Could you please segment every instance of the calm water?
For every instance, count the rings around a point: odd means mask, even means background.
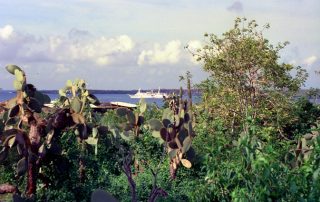
[[[107,94],[105,93],[101,94],[96,94],[98,93],[94,94],[100,101],[101,102],[125,102],[135,104],[139,102],[139,99],[136,99],[130,98],[128,94]],[[4,90],[0,90],[0,102],[13,98],[16,95],[14,91]],[[145,99],[147,103],[156,103],[159,107],[163,105],[162,99]],[[46,93],[51,99],[52,100],[56,99],[60,96],[56,93]]]

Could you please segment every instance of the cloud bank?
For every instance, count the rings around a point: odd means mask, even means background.
[[[66,64],[75,64],[80,63],[97,66],[123,65],[130,60],[135,62],[138,66],[167,65],[176,64],[180,62],[195,62],[189,57],[191,56],[183,47],[183,43],[179,40],[172,40],[164,44],[156,42],[149,48],[151,44],[139,44],[126,34],[112,37],[103,36],[97,37],[88,32],[90,31],[73,29],[65,36],[37,36],[16,31],[10,24],[0,28],[0,54],[0,59],[4,61],[15,61],[36,63],[39,62],[44,62],[58,64],[57,72],[66,72]],[[189,42],[192,47],[201,48],[201,42],[194,40]],[[140,45],[135,47],[137,43]],[[61,65],[65,65],[63,69]]]
[[[67,33],[63,35],[51,35],[39,36],[16,30],[14,26],[10,25],[6,25],[0,28],[0,64],[3,66],[10,63],[19,65],[26,70],[32,82],[43,84],[44,82],[48,85],[55,85],[59,83],[64,83],[66,79],[77,77],[86,78],[94,87],[108,85],[108,88],[117,88],[112,85],[124,85],[120,82],[126,83],[129,81],[134,83],[133,78],[144,77],[149,86],[155,85],[153,87],[172,85],[173,81],[178,81],[178,76],[193,67],[199,65],[188,51],[183,48],[187,44],[179,40],[172,40],[165,42],[144,42],[136,41],[130,36],[125,34],[114,36],[97,36],[86,30],[72,29]],[[170,82],[166,81],[158,81],[160,75],[166,74],[171,76]],[[201,42],[194,40],[189,42],[192,47],[201,48]],[[141,86],[136,83],[136,88]],[[161,85],[156,83],[164,82]]]
[[[112,64],[116,62],[112,59],[118,55],[128,53],[133,50],[135,45],[132,39],[126,35],[122,35],[114,37],[108,37],[104,36],[98,37],[88,37],[87,31],[78,31],[72,30],[68,36],[50,36],[40,37],[15,31],[11,25],[7,25],[0,29],[0,52],[5,54],[0,58],[3,60],[12,60],[26,62],[39,62],[62,63],[75,63],[82,62],[90,64],[94,64],[101,66]]]
[[[160,64],[174,64],[178,62],[179,62],[181,55],[181,43],[179,40],[175,40],[167,43],[164,48],[161,48],[160,44],[156,43],[153,48],[154,49],[146,50],[142,50],[138,58],[138,65],[142,65],[147,64],[151,65]]]

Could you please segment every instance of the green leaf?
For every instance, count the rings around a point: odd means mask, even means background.
[[[171,109],[167,108],[165,109],[164,109],[163,113],[162,120],[167,119],[171,121],[172,123],[173,121],[173,111],[172,113]]]
[[[158,119],[152,118],[154,119],[150,119],[148,123],[151,129],[153,130],[160,131],[160,129],[164,127],[162,123]]]
[[[190,161],[194,160],[194,159],[196,156],[195,149],[194,151],[193,147],[190,147],[188,151],[186,153],[186,158]]]
[[[177,115],[174,116],[175,120],[175,125],[177,128],[180,124],[180,117]],[[181,119],[182,121],[182,118]]]
[[[6,161],[6,159],[8,156],[8,152],[9,148],[7,147],[6,147],[2,148],[2,150],[0,152],[0,165],[5,159]]]
[[[181,105],[179,108],[179,117],[184,118],[185,117],[185,113],[186,115],[187,113],[186,114],[184,109],[182,109]]]
[[[23,72],[21,70],[15,69],[15,72],[14,73],[16,77],[16,80],[22,83],[24,80]]]
[[[9,110],[9,116],[10,118],[13,117],[17,116],[19,114],[20,110],[20,106],[19,105],[15,105],[14,107]]]
[[[5,123],[6,126],[12,126],[17,124],[18,123],[18,119],[13,117],[14,118],[9,118]]]
[[[185,153],[189,150],[191,146],[192,140],[190,136],[189,136],[185,138],[183,142],[183,145],[182,152]]]
[[[160,138],[160,132],[158,131],[152,131],[152,136],[156,138]]]
[[[320,170],[320,168],[316,168],[318,169],[313,173],[313,181],[316,182],[319,176]],[[0,160],[0,162],[1,162],[1,161]]]
[[[191,120],[189,113],[185,113],[183,119],[184,117],[184,122],[187,123]]]
[[[173,140],[169,142],[168,145],[171,149],[178,149],[179,148],[177,142],[174,140]]]
[[[6,146],[4,147],[8,147],[11,148],[15,145],[16,141],[16,135],[11,135],[7,137],[3,144]]]
[[[97,155],[98,155],[98,138],[90,137],[86,140],[86,144],[87,143],[90,145],[94,146],[94,154]]]
[[[188,131],[184,128],[182,128],[179,132],[177,136],[181,144],[182,142],[183,144],[184,140],[188,137]]]
[[[26,158],[24,157],[18,161],[17,166],[17,175],[20,176],[24,175],[26,172],[28,168],[28,163]]]
[[[178,149],[169,149],[169,152],[168,152],[170,159],[173,159],[177,154]]]
[[[48,145],[48,153],[55,155],[61,155],[62,151],[62,149],[58,143],[53,141],[52,141],[50,145]]]
[[[126,116],[126,115],[128,111],[128,109],[124,107],[121,107],[116,109],[116,114],[119,116]]]
[[[126,141],[130,141],[134,139],[134,135],[133,131],[122,131],[124,132],[120,133],[120,135],[122,138],[123,139]]]
[[[9,130],[4,130],[1,135],[2,137],[6,136],[15,135],[19,133],[19,130],[17,129],[7,129]]]
[[[101,104],[99,100],[95,95],[91,94],[89,94],[87,98],[88,98],[89,102],[94,105],[100,105]]]
[[[46,149],[47,151],[45,144],[43,144],[39,147],[38,152],[40,156],[40,157],[44,157],[46,154]]]
[[[28,106],[33,112],[40,113],[42,112],[42,107],[38,100],[34,98],[31,97],[29,103],[28,101]]]
[[[73,84],[71,80],[67,80],[66,82],[66,86],[69,90],[73,85]]]
[[[136,124],[136,120],[135,115],[131,110],[128,110],[127,114],[127,118],[129,122],[131,125],[135,125]]]
[[[59,89],[59,95],[62,97],[66,97],[66,94],[64,89]]]
[[[91,202],[118,202],[118,200],[116,199],[110,194],[109,193],[99,189],[95,191],[94,191],[91,196]]]
[[[118,129],[117,128],[113,128],[112,130],[111,128],[112,135],[113,133],[114,138],[120,137],[120,133]]]
[[[144,117],[142,116],[137,115],[136,118],[136,123],[139,127],[140,126],[144,123]]]
[[[186,159],[181,159],[181,162],[183,166],[187,168],[191,168],[192,165],[190,161]]]
[[[41,106],[45,104],[47,104],[51,102],[51,98],[49,96],[38,91],[35,91],[34,94],[34,98],[37,99]]]
[[[96,138],[97,137],[99,132],[98,129],[99,128],[94,127],[92,130],[92,134],[93,138]]]
[[[79,137],[82,139],[87,139],[88,138],[87,127],[85,124],[78,124],[78,127],[77,128],[79,132]]]
[[[74,112],[79,113],[80,113],[82,105],[82,103],[79,99],[78,97],[74,97],[71,101],[71,108]]]
[[[6,66],[6,70],[10,73],[14,75],[15,74],[15,70],[17,69],[21,71],[21,68],[15,65],[12,65],[10,64]]]
[[[168,119],[163,119],[162,122],[165,128],[168,128],[171,123],[172,122]]]
[[[86,141],[85,139],[85,142],[91,145],[97,145],[98,141],[98,139],[93,137],[89,137]]]
[[[306,140],[311,140],[313,136],[312,134],[308,133],[303,136]]]
[[[171,138],[166,128],[161,128],[160,131],[160,133],[162,140],[170,142],[168,141],[171,141]]]
[[[143,113],[147,110],[147,103],[146,103],[144,98],[141,98],[140,103],[140,112]]]
[[[15,90],[20,91],[22,90],[23,84],[22,82],[15,80],[14,81],[13,85]]]

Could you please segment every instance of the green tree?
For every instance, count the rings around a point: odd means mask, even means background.
[[[310,99],[313,98],[313,103],[316,104],[319,94],[319,89],[317,88],[310,88],[307,93],[307,95]]]
[[[296,67],[290,64],[284,63],[279,61],[280,58],[279,53],[289,42],[280,43],[276,46],[272,45],[263,35],[264,31],[270,27],[267,23],[261,30],[255,20],[248,22],[244,17],[243,19],[237,18],[233,28],[229,31],[223,33],[221,37],[214,34],[205,34],[206,42],[204,46],[193,53],[194,57],[203,63],[203,69],[210,74],[210,77],[200,85],[204,92],[205,104],[214,116],[224,117],[225,122],[230,126],[232,132],[243,123],[246,117],[250,116],[262,120],[264,124],[272,124],[277,126],[281,125],[281,121],[285,120],[291,98],[304,82],[307,76],[306,71],[300,67]],[[294,77],[290,74],[293,72],[297,73]],[[276,118],[270,120],[271,115]]]

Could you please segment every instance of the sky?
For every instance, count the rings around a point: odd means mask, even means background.
[[[6,64],[16,64],[26,71],[28,82],[33,84],[39,89],[59,89],[65,85],[66,80],[80,78],[85,79],[90,89],[117,89],[122,90],[137,89],[178,88],[181,84],[178,77],[189,70],[193,76],[193,83],[199,83],[208,76],[202,69],[202,64],[196,62],[192,56],[184,47],[188,45],[193,48],[197,48],[204,43],[204,33],[212,33],[220,35],[232,28],[236,17],[245,17],[249,20],[255,19],[260,26],[270,22],[271,28],[265,32],[265,37],[275,44],[289,40],[290,44],[281,53],[281,61],[305,68],[309,72],[309,77],[305,84],[305,88],[314,87],[320,87],[320,75],[315,75],[315,71],[320,69],[320,0],[243,0],[239,1],[225,0],[115,0],[30,0],[26,1],[16,0],[0,1],[0,87],[4,89],[12,89],[14,77],[5,71]]]

